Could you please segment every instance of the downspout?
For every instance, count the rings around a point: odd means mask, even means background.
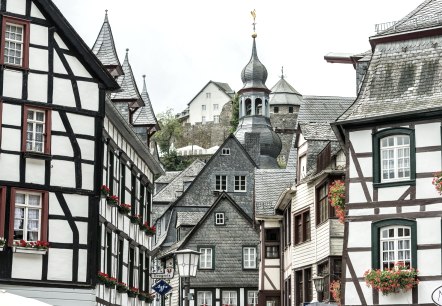
[[[280,290],[279,288],[280,292],[281,305],[285,306],[289,306],[290,305],[285,305],[284,294],[285,293],[283,289],[284,288],[285,290],[284,275],[284,251],[283,239],[282,238],[284,234],[283,222],[281,220],[279,221],[280,225]],[[283,285],[284,283],[284,287]]]

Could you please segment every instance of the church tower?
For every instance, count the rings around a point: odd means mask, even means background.
[[[235,135],[242,145],[247,148],[246,142],[248,137],[247,134],[259,134],[260,155],[257,163],[260,168],[278,168],[277,158],[281,150],[282,145],[279,137],[273,130],[270,121],[270,116],[269,95],[271,91],[266,87],[265,83],[267,79],[267,68],[259,61],[257,53],[256,43],[255,20],[256,16],[255,11],[251,11],[254,20],[253,25],[254,32],[252,35],[253,41],[252,50],[252,54],[249,62],[242,71],[241,76],[244,87],[238,91],[239,97],[239,123]]]

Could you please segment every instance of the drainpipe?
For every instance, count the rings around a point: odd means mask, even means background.
[[[284,294],[284,292],[283,287],[285,290],[284,275],[284,247],[283,243],[284,239],[282,239],[282,238],[285,233],[284,232],[283,223],[280,219],[279,223],[280,225],[280,291],[281,305],[288,306],[290,305],[285,305]]]

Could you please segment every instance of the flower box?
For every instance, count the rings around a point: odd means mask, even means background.
[[[139,289],[137,288],[131,287],[133,288],[129,288],[129,290],[127,292],[128,297],[134,298],[138,296],[139,294]]]
[[[440,195],[442,195],[442,171],[440,172],[434,173],[434,177],[433,178],[432,183],[434,186],[436,190],[439,194]]]
[[[101,272],[99,272],[97,277],[98,281],[98,283],[103,284],[108,288],[115,288],[115,287],[117,283],[117,279],[109,276],[108,274]]]
[[[129,216],[131,223],[136,224],[140,224],[141,218],[141,216],[139,215],[131,215]]]
[[[116,288],[117,292],[122,293],[127,293],[129,289],[126,283],[122,282],[118,282],[116,285]]]
[[[20,253],[31,254],[35,254],[44,255],[47,253],[47,249],[39,249],[35,248],[27,247],[14,246],[13,248],[13,252]]]
[[[110,193],[110,188],[108,186],[104,185],[102,185],[100,189],[101,197],[105,198],[109,197]]]
[[[118,211],[122,214],[127,215],[131,210],[131,205],[127,204],[124,204],[122,203],[118,205]]]
[[[113,207],[117,207],[118,205],[119,198],[117,196],[113,195],[111,196],[109,196],[106,198],[107,204]]]

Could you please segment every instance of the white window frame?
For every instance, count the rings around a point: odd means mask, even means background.
[[[246,176],[244,175],[235,175],[234,178],[234,191],[237,192],[245,192],[247,191]]]
[[[257,306],[258,304],[258,291],[247,291],[247,306]]]
[[[4,63],[17,66],[23,66],[24,55],[25,33],[25,27],[16,23],[6,22],[5,36],[4,41],[5,41],[4,50]],[[21,28],[21,34],[13,32],[7,30],[8,26],[10,27]],[[8,37],[8,33],[10,37],[13,33],[14,36],[21,35],[21,40],[15,39]],[[20,47],[12,48],[8,48],[7,45],[10,45],[13,44]],[[9,62],[10,58],[14,59],[13,62]],[[20,54],[18,57],[16,54],[19,50]],[[14,55],[11,55],[10,52],[14,52]],[[16,63],[17,58],[19,61],[19,63]]]
[[[221,155],[230,155],[230,148],[222,148]]]
[[[213,104],[213,110],[219,110],[219,104]]]
[[[215,191],[227,191],[227,176],[225,175],[215,175]]]
[[[24,209],[23,224],[23,229],[21,229],[23,232],[23,239],[27,241],[34,241],[41,240],[42,222],[43,197],[41,193],[28,192],[20,191],[16,191],[15,196],[15,209]],[[29,209],[39,210],[38,217],[38,229],[37,240],[32,240],[28,239],[28,231],[29,231],[28,227]],[[29,195],[38,196],[39,198],[39,206],[29,205]],[[24,194],[25,204],[17,203],[17,194]],[[16,216],[14,210],[14,233],[16,229],[15,224]],[[19,239],[14,239],[14,241],[19,241]],[[35,230],[30,232],[36,232]]]
[[[256,247],[243,247],[243,268],[246,269],[256,269],[257,267],[257,251]]]
[[[30,108],[27,111],[26,126],[27,124],[26,133],[26,151],[31,152],[45,153],[46,129],[46,112],[38,109]],[[42,125],[41,139],[41,150],[36,149],[36,144],[40,142],[35,140],[40,133],[37,133],[37,126]],[[43,120],[37,120],[37,114],[43,114]],[[29,118],[29,114],[33,114],[33,118]],[[29,144],[31,145],[29,148]],[[32,129],[29,128],[32,127]]]
[[[215,225],[224,225],[225,223],[225,214],[222,212],[218,212],[216,213],[215,214]]]
[[[380,228],[379,242],[380,244],[380,265],[381,269],[387,268],[392,268],[399,262],[404,262],[407,266],[411,266],[412,258],[412,250],[411,246],[412,244],[411,227],[403,225],[394,225]],[[391,230],[393,230],[393,236],[389,235]],[[384,259],[384,255],[386,255],[387,259]],[[407,231],[408,231],[408,235],[405,235]],[[406,246],[408,241],[408,248]]]
[[[215,123],[219,123],[220,121],[220,116],[218,115],[214,115],[213,118],[213,122]]]
[[[410,180],[411,175],[410,144],[410,135],[393,135],[384,137],[380,139],[380,155],[381,169],[380,174],[381,178],[381,182],[392,182],[397,181]],[[385,171],[388,177],[384,179],[384,173]],[[388,144],[391,140],[393,143],[392,145]],[[405,176],[405,174],[408,170],[408,176]],[[402,173],[402,177],[398,176]],[[402,145],[397,143],[402,142]],[[399,166],[400,163],[403,166]]]
[[[209,247],[204,248],[203,246],[203,248],[199,248],[200,255],[199,262],[199,269],[213,269],[213,248]]]
[[[212,306],[212,291],[198,291],[197,294],[197,306]]]
[[[201,106],[202,111],[206,111],[206,106],[207,105],[203,104]]]
[[[210,92],[206,92],[206,99],[210,99],[211,97],[211,93]]]
[[[202,124],[205,124],[206,122],[206,116],[202,116]]]
[[[222,305],[225,306],[237,306],[238,304],[238,295],[237,291],[222,291]]]

